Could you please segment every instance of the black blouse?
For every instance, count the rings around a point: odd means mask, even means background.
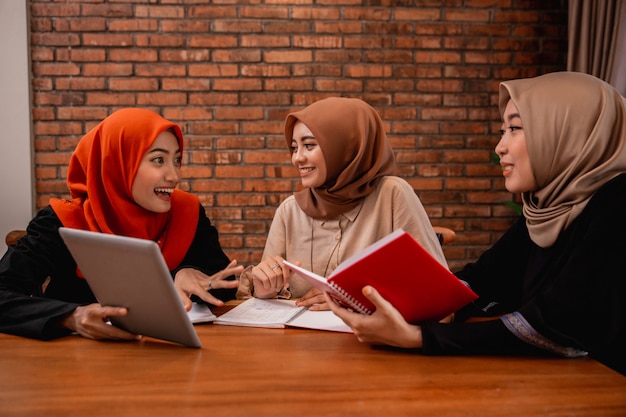
[[[480,297],[476,302],[458,312],[456,322],[451,324],[429,323],[423,325],[423,352],[427,354],[501,354],[505,355],[549,353],[565,356],[589,355],[626,375],[626,260],[626,174],[622,174],[603,186],[592,198],[583,211],[561,235],[554,245],[548,248],[541,248],[531,241],[523,217],[474,263],[469,264],[455,275],[467,282]],[[502,316],[497,320],[470,323],[458,322],[473,316],[490,316]]]
[[[40,210],[27,226],[27,235],[19,240],[17,245],[9,247],[0,261],[0,332],[46,340],[67,335],[70,331],[56,327],[57,320],[70,313],[78,306],[97,302],[85,279],[78,277],[76,273],[76,264],[58,232],[58,228],[63,225],[50,206]],[[211,275],[225,268],[230,262],[219,243],[217,230],[211,224],[203,209],[200,205],[200,214],[195,237],[185,257],[178,268],[171,272],[173,277],[179,269],[190,267]],[[224,301],[235,297],[236,289],[212,290],[213,295]],[[47,277],[51,278],[43,295],[42,286]],[[193,301],[201,301],[196,296]]]

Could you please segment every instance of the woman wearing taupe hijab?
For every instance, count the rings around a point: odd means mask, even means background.
[[[454,323],[407,323],[371,286],[363,289],[378,308],[372,316],[356,315],[332,303],[330,308],[352,327],[360,341],[420,349],[424,354],[501,354],[506,355],[551,354],[567,357],[589,355],[622,373],[626,374],[626,229],[626,102],[615,89],[605,82],[587,74],[562,72],[501,83],[499,106],[502,117],[502,136],[495,149],[500,158],[506,188],[511,192],[520,193],[523,201],[523,215],[490,250],[456,274],[480,296],[479,300],[458,312]],[[468,322],[467,318],[486,315],[492,320]]]
[[[442,250],[426,213],[413,188],[404,180],[394,175],[396,166],[393,152],[380,117],[372,107],[360,99],[334,97],[317,101],[306,108],[287,116],[285,130],[286,147],[290,150],[292,163],[298,170],[302,183],[302,189],[282,202],[276,211],[268,236],[261,263],[244,271],[241,276],[238,297],[281,298],[297,298],[297,305],[308,306],[314,310],[328,309],[324,295],[309,285],[283,265],[282,260],[301,263],[303,267],[326,277],[344,260],[399,228],[408,232],[441,263],[447,266]]]

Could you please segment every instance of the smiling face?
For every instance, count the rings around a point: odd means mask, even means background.
[[[143,157],[137,171],[132,188],[132,195],[136,203],[147,210],[154,212],[161,213],[169,211],[171,207],[171,195],[180,179],[181,159],[181,152],[175,135],[169,131],[163,131],[156,139]]]
[[[521,193],[534,190],[537,186],[532,171],[521,117],[517,108],[511,99],[507,105],[503,114],[503,121],[501,129],[501,138],[496,147],[495,151],[499,156],[503,174],[505,178],[505,186],[507,190],[513,193]]]
[[[325,183],[327,174],[327,169],[324,155],[322,150],[310,129],[303,122],[299,121],[295,123],[293,130],[293,136],[291,144],[291,155],[292,163],[298,170],[300,174],[303,187],[308,188],[320,187]]]

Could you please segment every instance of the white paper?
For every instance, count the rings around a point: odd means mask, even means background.
[[[306,310],[288,322],[286,326],[293,327],[298,327],[319,330],[353,333],[352,329],[347,325],[336,315],[331,310],[317,311]]]
[[[214,324],[256,327],[276,328],[299,327],[310,329],[352,333],[351,329],[337,316],[329,310],[325,311],[311,311],[304,307],[297,307],[294,300],[250,298],[215,320]]]
[[[213,323],[217,324],[260,327],[280,328],[284,327],[287,322],[304,309],[304,307],[297,307],[294,301],[290,300],[274,299],[266,299],[250,298],[231,310],[217,318]]]
[[[194,302],[193,301],[191,310],[187,313],[192,323],[202,323],[213,322],[217,317],[210,309],[206,304],[202,304]]]

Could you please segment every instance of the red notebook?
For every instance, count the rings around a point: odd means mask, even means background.
[[[476,294],[431,255],[407,232],[399,229],[342,262],[327,279],[287,261],[283,263],[321,291],[328,293],[341,304],[354,311],[365,314],[374,313],[375,307],[362,293],[362,288],[367,285],[371,285],[400,312],[406,321],[410,323],[439,320],[478,298]]]

